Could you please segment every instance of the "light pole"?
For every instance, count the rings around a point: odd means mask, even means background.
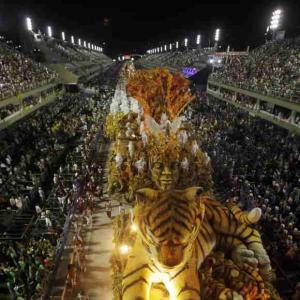
[[[271,32],[272,39],[273,41],[276,37],[276,34],[282,22],[282,11],[281,9],[277,9],[273,11],[272,14],[269,25],[267,28],[267,33],[266,33],[267,35],[270,30]]]
[[[188,38],[185,38],[184,41],[184,45],[186,48],[187,51],[188,49]]]
[[[26,18],[26,27],[28,31],[33,31],[32,21],[31,18],[27,17]]]
[[[48,26],[47,29],[49,39],[50,38],[52,37],[52,30],[51,26]]]
[[[215,40],[214,48],[217,49],[218,44],[220,37],[220,30],[218,27],[215,32],[214,40]]]
[[[202,47],[200,46],[201,40],[201,36],[199,33],[197,36],[196,43],[198,48]]]

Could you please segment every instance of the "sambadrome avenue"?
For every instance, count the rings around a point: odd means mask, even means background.
[[[0,300],[300,300],[300,1],[288,0],[233,1],[223,0],[147,2],[67,1],[3,0],[0,4]]]

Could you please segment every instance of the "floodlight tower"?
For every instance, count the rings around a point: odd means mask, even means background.
[[[201,35],[199,34],[198,33],[196,41],[197,47],[197,48],[201,48]]]
[[[32,21],[30,17],[26,17],[26,29],[29,31],[33,31]]]
[[[218,43],[220,39],[220,30],[218,27],[215,32],[214,41],[215,41],[214,48],[217,49]]]
[[[273,41],[276,37],[276,34],[282,23],[282,11],[281,9],[277,9],[272,12],[272,16],[271,16],[269,25],[267,28],[266,36],[270,31],[272,39]]]
[[[51,38],[52,38],[52,30],[51,26],[48,26],[47,29],[48,37]]]
[[[184,41],[184,45],[186,48],[187,51],[188,49],[188,38],[185,38]]]

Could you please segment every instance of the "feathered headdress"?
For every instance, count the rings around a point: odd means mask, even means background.
[[[127,87],[127,94],[136,99],[142,107],[145,115],[153,118],[156,122],[160,122],[162,114],[166,114],[170,121],[174,120],[181,112],[185,107],[189,103],[194,99],[189,89],[189,82],[179,73],[171,74],[168,69],[158,68],[148,70],[140,70],[135,72],[128,82]]]

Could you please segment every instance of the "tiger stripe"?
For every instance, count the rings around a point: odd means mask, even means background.
[[[216,246],[231,251],[239,247],[256,251],[259,244],[263,248],[259,233],[250,227],[246,221],[246,214],[234,206],[229,208],[222,205],[217,201],[207,197],[195,198],[189,198],[191,194],[191,188],[184,191],[169,191],[161,192],[143,188],[142,201],[137,201],[134,211],[134,218],[139,227],[139,235],[137,239],[141,238],[142,251],[134,256],[139,257],[142,262],[144,258],[147,263],[143,263],[133,269],[126,270],[126,274],[123,279],[125,283],[122,294],[126,293],[124,300],[130,300],[139,298],[149,300],[147,295],[136,295],[137,285],[146,285],[140,290],[145,292],[151,283],[149,279],[151,274],[166,273],[168,269],[162,267],[161,259],[165,252],[160,252],[161,244],[166,252],[170,246],[171,251],[178,251],[175,245],[180,245],[185,257],[189,259],[186,264],[180,264],[179,268],[174,267],[174,273],[170,273],[169,280],[175,283],[179,281],[180,290],[177,290],[177,297],[182,295],[186,292],[188,297],[194,293],[193,300],[196,295],[200,299],[199,282],[197,275],[197,269]],[[215,295],[233,295],[231,290],[223,284],[215,283],[213,293]],[[263,286],[263,280],[254,272],[250,273],[257,278],[258,286]],[[189,272],[194,272],[194,280],[185,281]],[[226,270],[224,276],[230,276],[230,270]],[[126,282],[132,277],[132,281]],[[129,295],[135,295],[131,299]],[[190,260],[194,263],[189,264]]]

